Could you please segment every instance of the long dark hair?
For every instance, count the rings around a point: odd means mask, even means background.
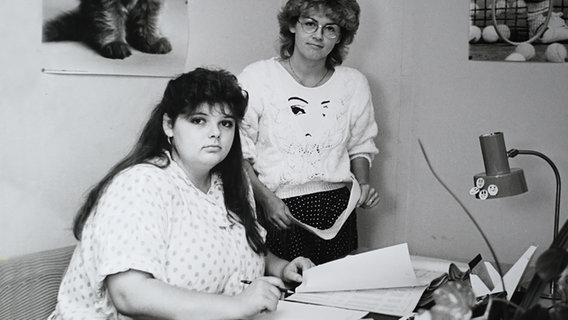
[[[280,31],[280,54],[281,58],[286,59],[290,58],[294,51],[295,39],[295,35],[290,31],[290,27],[296,25],[300,17],[307,14],[310,9],[323,10],[327,16],[340,26],[341,30],[341,35],[340,42],[336,44],[326,59],[326,68],[331,69],[338,65],[341,65],[348,52],[348,47],[353,41],[359,25],[360,8],[356,0],[289,0],[281,10],[278,15],[278,19]]]
[[[163,130],[163,120],[165,113],[174,122],[180,116],[186,116],[192,114],[201,104],[214,105],[220,105],[237,120],[235,128],[235,137],[231,148],[225,159],[211,170],[219,174],[223,183],[225,204],[227,208],[239,217],[240,221],[245,228],[248,242],[252,249],[258,253],[266,253],[266,247],[258,229],[253,209],[249,201],[249,184],[243,166],[243,158],[239,133],[240,121],[243,117],[248,103],[248,95],[240,87],[235,76],[227,71],[198,68],[193,71],[185,73],[169,81],[161,101],[153,110],[137,142],[128,155],[114,166],[101,181],[96,184],[89,192],[85,201],[78,211],[73,223],[73,234],[80,241],[85,222],[94,211],[99,200],[115,176],[125,169],[140,163],[149,163],[163,168],[171,164],[166,152],[171,150],[171,146]],[[157,157],[161,161],[155,161]]]

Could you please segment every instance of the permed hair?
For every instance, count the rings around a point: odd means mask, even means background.
[[[340,26],[341,32],[340,40],[335,46],[326,59],[326,68],[333,69],[336,65],[341,65],[348,52],[348,47],[353,41],[359,25],[360,8],[356,0],[289,0],[281,10],[278,15],[278,19],[280,31],[280,55],[282,59],[289,59],[293,53],[295,44],[295,35],[290,31],[290,27],[295,26],[300,17],[307,16],[310,10],[321,10],[332,20]]]

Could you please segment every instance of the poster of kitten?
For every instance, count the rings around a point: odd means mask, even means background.
[[[171,45],[168,39],[161,36],[158,23],[160,12],[166,0],[129,0],[125,1],[113,0],[81,0],[79,5],[73,10],[64,12],[44,24],[42,38],[43,42],[60,41],[82,41],[89,45],[103,56],[112,59],[124,59],[131,55],[128,45],[143,52],[159,54],[165,54],[171,51]]]
[[[153,76],[172,76],[183,71],[187,57],[189,26],[187,0],[43,0],[42,47],[45,56],[44,71],[55,73],[82,73]]]

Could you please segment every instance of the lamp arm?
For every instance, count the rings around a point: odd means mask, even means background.
[[[564,248],[568,239],[568,224],[564,224],[560,233],[558,233],[559,223],[561,184],[559,171],[553,161],[545,155],[539,152],[530,150],[524,150],[512,149],[507,152],[508,157],[512,158],[520,154],[533,155],[537,156],[545,160],[550,165],[554,172],[556,179],[556,197],[554,223],[554,229],[553,240],[550,247]],[[523,309],[527,310],[534,306],[537,302],[544,288],[547,284],[536,273],[532,279],[525,295],[520,305]],[[554,280],[550,286],[550,297],[554,299],[556,292],[556,285]]]
[[[526,150],[510,149],[507,153],[508,157],[513,158],[520,154],[530,155],[534,155],[539,157],[543,159],[550,165],[554,172],[556,180],[556,197],[555,208],[554,225],[553,244],[558,236],[559,222],[560,204],[561,188],[561,184],[560,175],[558,170],[556,166],[550,158],[543,154],[539,152],[530,150]]]

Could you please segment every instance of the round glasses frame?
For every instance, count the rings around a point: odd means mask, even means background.
[[[335,39],[339,37],[340,31],[340,27],[336,24],[332,24],[320,25],[316,20],[309,18],[305,19],[299,19],[298,22],[301,26],[304,32],[309,33],[307,34],[312,34],[316,32],[321,28],[322,30],[323,36],[329,39]]]

